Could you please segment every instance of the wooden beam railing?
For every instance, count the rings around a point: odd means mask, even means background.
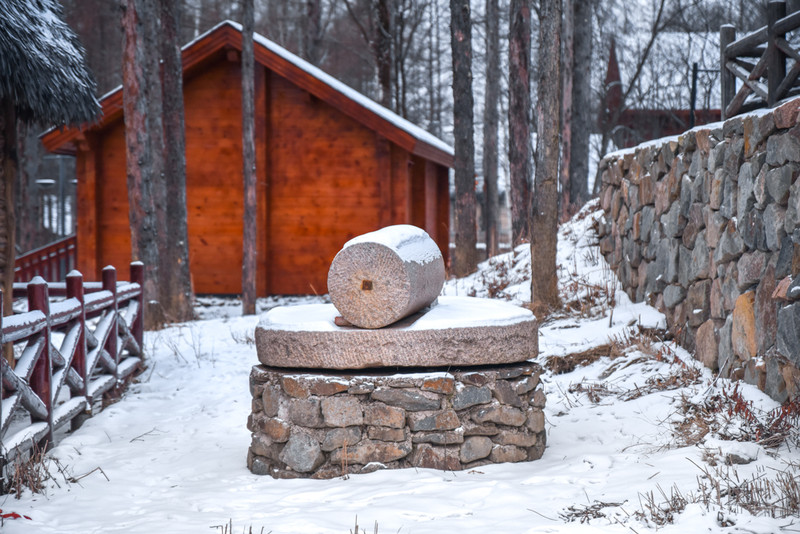
[[[25,452],[35,444],[52,446],[56,430],[70,421],[75,428],[92,414],[93,403],[111,389],[124,383],[143,363],[143,285],[144,267],[139,261],[130,265],[130,282],[117,282],[114,266],[103,269],[102,283],[85,283],[81,274],[75,270],[68,274],[64,283],[48,283],[38,275],[26,284],[14,284],[14,297],[27,298],[28,312],[2,317],[2,298],[0,298],[0,341],[5,352],[10,344],[13,349],[13,362],[0,357],[0,465],[5,480],[5,466],[19,454]],[[65,298],[51,301],[52,297]]]
[[[50,281],[63,281],[67,274],[75,268],[77,243],[75,234],[63,239],[26,253],[16,258],[15,263],[15,282],[20,283],[30,280],[38,276]]]
[[[737,39],[734,26],[724,24],[720,29],[720,58],[722,113],[723,120],[745,111],[746,100],[753,94],[761,98],[764,104],[771,107],[787,96],[796,85],[800,72],[800,53],[792,47],[786,39],[786,34],[800,27],[800,10],[786,15],[786,2],[782,0],[770,0],[767,11],[768,25]],[[787,62],[790,58],[794,63],[787,73]],[[756,62],[747,61],[742,58],[758,58]],[[741,82],[740,89],[736,90],[736,79]]]

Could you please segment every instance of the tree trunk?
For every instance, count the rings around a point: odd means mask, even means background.
[[[500,69],[499,16],[499,0],[486,0],[486,83],[484,109],[483,150],[484,204],[485,237],[487,250],[487,258],[499,254],[498,231],[498,217],[499,207],[497,183],[498,175],[498,110],[501,73]]]
[[[530,89],[530,44],[531,35],[530,0],[510,0],[509,52],[509,161],[512,227],[512,247],[529,240],[528,216],[530,204],[531,160],[531,127],[532,123]]]
[[[378,0],[375,7],[376,13],[375,35],[373,44],[374,52],[378,74],[378,80],[381,91],[381,105],[392,110],[392,39],[391,16],[392,10],[390,4],[390,0]]]
[[[538,88],[537,113],[537,141],[535,183],[531,206],[531,234],[532,302],[542,311],[555,309],[559,306],[556,260],[558,217],[557,209],[558,197],[557,188],[559,157],[560,112],[561,108],[559,84],[552,82],[560,80],[560,40],[561,0],[540,0]]]
[[[591,83],[593,26],[593,10],[594,0],[574,0],[574,25],[581,30],[575,33],[573,39],[573,80],[572,95],[573,111],[570,162],[570,198],[572,203],[580,207],[588,200],[588,184],[590,141],[590,132],[594,129],[592,109],[593,97]]]
[[[561,79],[562,110],[561,121],[561,165],[559,173],[561,185],[561,193],[559,205],[559,216],[562,221],[567,221],[573,212],[575,199],[571,198],[571,189],[570,178],[573,104],[572,100],[573,88],[573,62],[574,52],[573,48],[574,28],[574,8],[575,0],[563,0],[564,12],[562,22]]]
[[[13,104],[9,98],[0,99],[0,254],[0,279],[3,299],[2,306],[5,315],[12,315],[14,270],[15,266],[15,237],[16,221],[14,201],[14,187],[17,175],[17,145],[16,114]],[[13,347],[4,349],[3,355],[13,367],[14,361]]]
[[[322,56],[322,7],[321,0],[306,0],[306,21],[304,37],[304,51],[305,59],[317,66]],[[252,0],[244,0],[243,19],[247,16],[246,11],[253,8],[247,6],[248,3],[252,3]]]
[[[451,18],[451,39],[453,70],[453,98],[455,169],[455,208],[454,212],[455,246],[452,268],[455,276],[462,277],[474,272],[477,266],[475,204],[476,200],[475,195],[473,119],[473,103],[471,65],[471,28],[469,0],[450,0]]]
[[[161,90],[157,52],[159,48],[155,29],[159,14],[154,0],[128,0],[123,17],[125,36],[123,54],[123,101],[125,120],[126,166],[132,251],[132,259],[144,262],[145,267],[144,300],[147,304],[145,312],[145,327],[149,329],[160,327],[165,319],[160,303],[159,256],[159,230],[165,228],[162,147],[163,140]]]
[[[166,192],[166,223],[165,242],[162,247],[160,271],[162,276],[160,293],[165,315],[170,321],[181,322],[193,319],[193,298],[189,259],[186,196],[186,171],[184,109],[182,77],[181,50],[179,38],[182,4],[173,0],[161,0],[161,46],[163,61],[163,142],[165,171],[164,176]]]
[[[253,0],[243,0],[242,65],[242,128],[244,199],[243,243],[242,288],[243,315],[255,314],[256,294],[257,248],[257,220],[255,142],[254,133],[255,129],[254,90],[254,49],[253,36],[254,12]]]

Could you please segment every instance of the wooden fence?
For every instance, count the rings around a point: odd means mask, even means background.
[[[27,297],[29,311],[2,318],[2,298],[0,298],[0,341],[5,348],[11,343],[15,356],[13,365],[4,358],[0,359],[0,464],[3,468],[20,453],[26,451],[35,443],[53,445],[55,431],[70,421],[75,428],[91,414],[94,403],[105,393],[121,384],[139,368],[143,360],[143,265],[137,261],[130,265],[130,282],[118,282],[116,270],[109,266],[103,270],[101,283],[85,283],[80,273],[74,271],[67,276],[65,283],[48,283],[38,276],[26,284],[14,284],[14,297]],[[51,297],[65,297],[55,301]]]
[[[77,245],[76,236],[72,235],[65,238],[29,252],[17,258],[15,262],[15,282],[22,282],[33,279],[36,275],[50,281],[59,281],[64,280],[67,274],[75,268],[75,262]]]
[[[786,41],[786,34],[800,27],[800,11],[796,11],[786,16],[786,2],[773,0],[768,3],[768,25],[746,35],[736,41],[736,31],[733,25],[723,25],[720,29],[720,59],[722,119],[728,118],[747,110],[745,103],[747,98],[754,93],[768,106],[772,106],[789,95],[790,90],[794,87],[800,74],[800,54]],[[792,59],[794,63],[787,73],[787,59]],[[737,77],[741,82],[741,87],[737,92],[735,87]]]

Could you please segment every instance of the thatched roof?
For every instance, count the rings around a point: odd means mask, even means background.
[[[62,19],[62,8],[57,0],[0,0],[0,100],[8,98],[13,102],[18,118],[24,121],[42,121],[56,125],[77,124],[94,120],[101,109],[95,96],[96,84],[85,63],[85,53],[75,34]]]

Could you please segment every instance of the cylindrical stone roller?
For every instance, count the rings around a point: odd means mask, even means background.
[[[393,323],[429,305],[438,297],[444,284],[445,272],[442,254],[437,245],[424,230],[410,225],[396,225],[359,236],[347,242],[333,260],[328,275],[328,288],[331,301],[345,320],[356,326],[364,328],[380,328]]]

